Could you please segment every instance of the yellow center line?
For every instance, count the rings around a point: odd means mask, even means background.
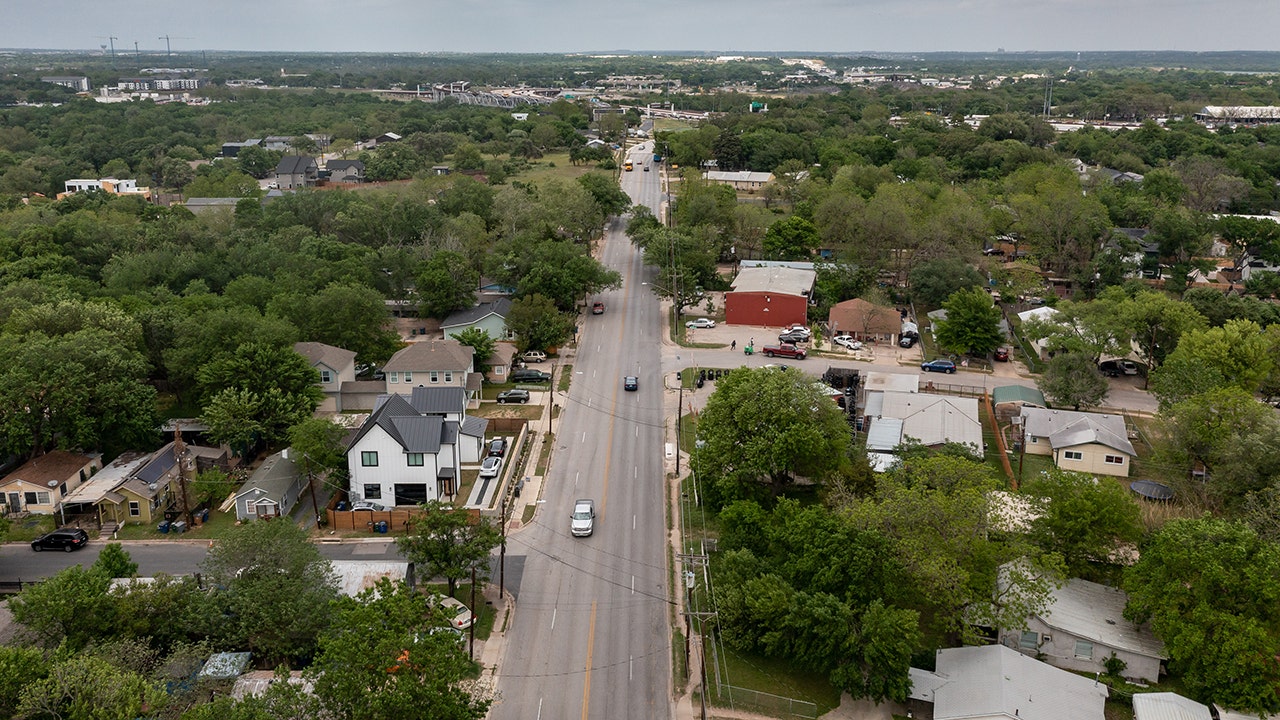
[[[585,673],[584,690],[581,716],[582,720],[587,720],[588,716],[590,687],[595,625],[597,605],[595,600],[593,600],[591,610],[587,643],[587,655],[585,667]]]

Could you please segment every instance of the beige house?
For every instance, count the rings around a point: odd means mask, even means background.
[[[483,378],[474,371],[474,350],[451,339],[425,339],[411,344],[397,352],[384,366],[386,393],[410,395],[415,387],[460,387],[466,390],[468,402],[478,399]]]
[[[998,636],[1001,644],[1065,670],[1092,674],[1106,671],[1105,663],[1112,655],[1125,662],[1124,677],[1156,683],[1159,679],[1162,660],[1168,657],[1164,646],[1147,625],[1138,625],[1122,617],[1128,598],[1122,590],[1080,579],[1071,579],[1063,586],[1053,590],[1049,602],[1043,611],[1028,618],[1026,630],[1001,629]]]
[[[101,456],[97,454],[89,455],[61,450],[55,450],[24,463],[6,476],[0,483],[0,492],[6,514],[25,512],[37,514],[52,514],[58,511],[65,497],[86,481],[101,468]]]
[[[832,306],[829,312],[828,322],[831,335],[848,334],[859,340],[895,344],[902,327],[902,316],[898,311],[892,308],[874,304],[859,298],[838,303]]]
[[[732,186],[735,190],[751,192],[761,189],[774,179],[773,173],[764,172],[740,171],[721,171],[711,170],[703,173],[704,179],[710,182]]]
[[[228,469],[227,453],[224,449],[184,444],[180,463],[176,443],[170,442],[127,473],[114,488],[102,494],[97,503],[99,519],[103,533],[110,532],[125,524],[146,524],[163,519],[164,511],[181,510],[181,487],[177,481],[180,475],[192,480],[199,471],[215,467]]]
[[[1117,415],[1060,410],[1024,406],[1021,411],[1025,452],[1032,454],[1053,456],[1054,464],[1064,470],[1124,477],[1129,475],[1131,461],[1136,453],[1128,438],[1123,418]]]
[[[319,372],[320,380],[319,384],[325,397],[317,409],[322,412],[343,412],[343,404],[341,394],[343,383],[354,382],[356,378],[355,362],[356,352],[317,342],[300,342],[294,344],[294,350],[307,359],[310,364]]]

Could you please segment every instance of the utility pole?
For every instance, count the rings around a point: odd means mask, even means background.
[[[472,616],[471,623],[469,629],[470,640],[469,649],[469,659],[474,660],[474,652],[475,626],[478,615],[476,611],[476,567],[473,565],[471,569],[471,600],[470,605]]]

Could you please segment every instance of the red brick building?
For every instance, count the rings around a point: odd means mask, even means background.
[[[725,295],[726,324],[782,327],[796,323],[807,324],[807,308],[817,274],[811,269],[777,266],[743,267],[733,281],[732,290]]]

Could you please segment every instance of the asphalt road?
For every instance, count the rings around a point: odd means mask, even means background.
[[[606,231],[603,262],[623,275],[623,288],[587,300],[607,303],[604,315],[586,317],[573,364],[570,391],[555,400],[563,409],[541,507],[533,525],[508,538],[508,556],[524,555],[524,566],[516,593],[519,597],[498,676],[498,697],[490,716],[495,719],[654,718],[670,716],[670,649],[665,552],[662,383],[659,348],[663,322],[658,302],[646,284],[651,275],[617,222]],[[661,173],[642,169],[653,153],[636,150],[632,154],[638,169],[622,173],[622,187],[636,201],[657,206]],[[569,534],[569,514],[576,498],[593,498],[597,509],[594,535],[577,539]],[[639,377],[639,390],[626,393],[621,383],[627,374]]]

